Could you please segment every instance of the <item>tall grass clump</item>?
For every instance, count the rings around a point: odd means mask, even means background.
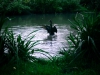
[[[74,19],[74,21],[72,21],[68,20],[71,22],[71,27],[73,30],[68,36],[66,40],[67,40],[69,45],[68,46],[67,51],[66,48],[64,48],[58,53],[62,54],[62,58],[64,58],[60,61],[64,61],[61,63],[64,64],[60,67],[62,67],[62,72],[65,73],[66,73],[70,75],[72,72],[72,75],[79,75],[77,74],[82,75],[80,74],[84,75],[89,74],[97,75],[99,74],[100,58],[100,46],[99,48],[100,38],[99,40],[100,36],[99,37],[100,33],[100,22],[99,24],[100,18],[100,14],[95,13],[83,14],[77,13]],[[91,71],[91,72],[88,71],[92,70]]]
[[[74,50],[74,54],[73,52],[75,60],[90,62],[93,61],[100,61],[100,48],[99,46],[100,42],[100,38],[99,40],[100,36],[99,37],[100,33],[100,21],[99,23],[100,19],[100,14],[96,15],[98,14],[92,13],[94,14],[84,14],[86,15],[80,14],[76,14],[75,19],[74,17],[74,22],[70,22],[72,23],[71,27],[75,30],[76,33],[70,33],[70,34],[68,38],[70,40],[68,40],[70,43],[70,48]]]
[[[5,60],[1,62],[4,63],[10,62],[13,63],[18,63],[20,61],[25,61],[23,62],[28,61],[32,61],[36,58],[33,56],[31,55],[33,55],[35,50],[34,47],[37,43],[37,41],[32,41],[34,42],[30,41],[34,38],[34,36],[30,36],[30,35],[26,37],[28,38],[24,39],[20,36],[22,35],[14,36],[16,35],[12,32],[14,31],[8,31],[10,30],[6,29],[1,33],[3,44],[3,52],[4,56],[2,57],[5,57],[1,59]]]
[[[35,57],[33,55],[35,51],[42,52],[44,51],[39,49],[34,49],[34,46],[38,44],[38,41],[32,41],[32,39],[36,36],[32,34],[36,31],[31,32],[29,35],[28,34],[26,38],[22,38],[21,35],[15,35],[12,30],[7,29],[9,28],[2,29],[4,23],[6,22],[7,18],[5,18],[4,14],[0,19],[0,65],[10,63],[17,63],[21,61],[27,62],[25,61],[31,61],[35,60]]]

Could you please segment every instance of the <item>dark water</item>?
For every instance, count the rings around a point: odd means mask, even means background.
[[[72,31],[70,27],[70,24],[68,20],[69,18],[70,20],[76,15],[74,14],[47,14],[43,15],[39,14],[38,15],[34,14],[35,15],[18,16],[14,16],[10,17],[11,19],[7,22],[6,23],[4,26],[4,27],[7,26],[10,28],[8,29],[12,29],[16,35],[21,34],[21,35],[23,38],[27,37],[27,35],[33,31],[38,30],[32,34],[36,36],[31,40],[33,41],[37,41],[38,39],[39,43],[39,44],[34,47],[36,48],[43,49],[45,51],[49,52],[50,55],[54,56],[58,54],[58,50],[59,52],[61,48],[67,48],[68,46],[67,41],[65,40],[68,35],[70,32],[71,31]],[[47,31],[42,28],[42,25],[47,25],[51,24],[49,22],[49,20],[52,20],[53,24],[54,25],[56,26],[58,30],[57,34],[53,35],[55,36],[50,36],[47,32]],[[36,53],[33,55],[39,57],[44,56],[40,54],[40,53]]]

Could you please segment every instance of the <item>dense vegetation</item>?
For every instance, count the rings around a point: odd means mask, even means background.
[[[2,30],[2,27],[6,20],[8,20],[9,19],[5,17],[5,14],[14,15],[18,14],[33,13],[59,13],[66,12],[85,11],[90,10],[95,11],[99,11],[100,8],[99,7],[100,3],[99,0],[55,0],[0,0],[0,15],[2,15],[0,18],[0,75],[99,75],[100,61],[100,49],[99,44],[100,40],[98,35],[100,35],[100,22],[99,24],[100,19],[100,15],[99,13],[87,14],[81,14],[77,13],[75,17],[73,22],[71,21],[70,21],[72,25],[71,27],[74,29],[74,32],[69,35],[66,41],[68,41],[69,45],[69,48],[66,52],[66,49],[63,49],[58,53],[63,55],[60,57],[49,57],[47,60],[42,58],[37,58],[31,55],[35,53],[35,51],[42,52],[45,54],[47,54],[48,53],[40,49],[35,49],[34,46],[39,42],[37,41],[32,42],[31,39],[34,38],[34,35],[30,36],[30,34],[34,33],[35,31],[29,34],[26,39],[23,39],[20,35],[15,36],[15,34],[7,29]],[[28,40],[25,40],[27,39],[28,37]],[[2,14],[3,12],[3,16]]]
[[[38,13],[58,13],[73,12],[88,11],[88,10],[95,11],[99,11],[100,4],[99,0],[0,0],[0,13],[5,12],[10,15],[10,14],[12,15],[19,14]]]
[[[100,59],[99,44],[100,40],[98,35],[100,35],[100,27],[99,29],[100,24],[99,22],[100,18],[100,14],[95,13],[91,14],[85,14],[85,15],[77,13],[75,17],[74,22],[70,22],[72,23],[72,29],[73,27],[75,31],[74,32],[76,33],[70,33],[70,34],[67,39],[67,40],[69,43],[69,50],[63,49],[59,53],[63,55],[60,57],[49,57],[49,59],[48,60],[44,59],[41,58],[41,59],[31,56],[32,53],[33,55],[35,51],[39,51],[45,53],[47,53],[42,50],[38,49],[34,49],[34,45],[38,42],[37,41],[31,42],[30,40],[35,37],[33,36],[35,35],[31,36],[29,35],[33,33],[33,32],[28,35],[29,40],[23,39],[22,38],[20,35],[15,36],[13,32],[6,29],[2,31],[0,31],[0,66],[1,66],[0,70],[0,74],[3,75],[23,75],[21,74],[32,75],[30,74],[39,75],[99,75]],[[2,28],[3,23],[8,19],[3,17],[0,20],[0,24]]]

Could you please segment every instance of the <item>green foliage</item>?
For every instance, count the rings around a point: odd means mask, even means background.
[[[2,10],[0,12],[4,12],[5,11],[9,14],[19,14],[31,12],[34,13],[56,13],[67,12],[71,12],[80,11],[81,7],[80,2],[80,0],[11,0],[13,1],[9,0],[11,1],[5,0],[1,0],[0,9]]]
[[[66,1],[62,1],[61,4],[63,8],[63,12],[72,12],[79,11],[80,7],[80,0],[64,0]]]
[[[57,13],[62,12],[69,12],[76,11],[81,7],[79,5],[80,1],[78,0],[36,0],[32,2],[31,1],[30,6],[33,8],[30,8],[34,11],[32,12],[41,13],[52,13],[59,12]],[[37,9],[38,9],[38,10],[37,11]]]
[[[20,35],[16,36],[15,35],[12,31],[10,31],[7,29],[5,29],[1,34],[1,41],[0,42],[2,46],[1,47],[3,48],[1,48],[3,52],[2,51],[3,54],[1,58],[0,58],[2,62],[0,63],[6,63],[10,62],[13,63],[11,62],[16,63],[20,61],[18,60],[25,61],[32,61],[36,58],[33,56],[31,55],[33,55],[35,50],[34,47],[37,43],[39,41],[35,41],[33,42],[30,40],[34,38],[34,36],[29,36],[32,35],[33,32],[28,35],[26,39],[23,39]]]
[[[7,18],[5,18],[5,14],[2,14],[2,16],[0,17],[0,61],[2,60],[3,61],[4,59],[3,59],[3,56],[4,56],[4,41],[2,40],[2,33],[1,30],[2,30],[3,25],[7,19]],[[1,64],[1,61],[0,64]],[[3,59],[3,60],[2,59]]]
[[[71,12],[75,12],[86,11],[91,10],[98,11],[100,10],[99,6],[100,8],[100,1],[98,0],[0,0],[0,13],[3,12],[5,12],[6,10],[7,13],[12,15],[13,14],[22,14],[31,12],[34,13],[58,13]]]
[[[53,59],[52,61],[47,59],[48,60],[41,58],[43,59],[39,59],[35,61],[34,59],[34,62],[26,62],[20,61],[20,64],[18,66],[14,64],[9,64],[8,66],[8,64],[4,66],[1,66],[0,69],[0,74],[3,75],[10,75],[8,74],[13,75],[24,75],[22,74],[29,75],[38,75],[36,74],[41,75],[41,74],[44,75],[99,75],[99,70],[100,64],[96,65],[99,67],[96,67],[96,69],[92,68],[88,69],[84,69],[83,67],[80,68],[78,67],[74,64],[73,68],[72,66],[69,66],[66,70],[66,68],[68,65],[67,60],[65,63],[65,59],[64,61],[63,57],[56,57],[58,58],[53,58]],[[92,66],[93,68],[95,65],[94,63]],[[67,59],[71,59],[69,58],[71,57],[67,58]]]
[[[6,9],[10,1],[6,0],[0,0],[0,14],[6,12]]]
[[[90,14],[87,15],[77,14],[76,15],[74,20],[76,21],[72,22],[72,28],[77,32],[75,33],[71,33],[69,37],[68,36],[69,40],[70,44],[71,44],[70,46],[72,47],[69,47],[74,49],[75,60],[79,59],[79,60],[91,62],[92,61],[99,61],[100,59],[100,50],[99,52],[100,48],[99,45],[100,39],[99,39],[100,37],[97,35],[100,35],[100,27],[99,29],[100,23],[99,24],[100,19],[100,15],[92,14],[88,15]]]
[[[100,10],[99,6],[100,8],[100,1],[98,0],[81,0],[80,3],[82,5],[87,8],[91,10],[99,11]]]
[[[62,7],[60,5],[59,7],[59,2],[56,0],[33,0],[35,1],[31,1],[30,5],[32,10],[32,12],[39,13],[48,13],[61,12],[62,11]]]
[[[25,13],[30,10],[30,7],[28,6],[24,3],[23,2],[22,0],[11,0],[13,1],[9,0],[11,1],[5,0],[1,0],[0,9],[3,9],[0,11],[1,13],[6,12],[8,14],[12,14],[10,15],[14,14],[12,15],[17,14]]]
[[[12,12],[16,14],[17,13],[22,14],[20,13],[25,13],[23,12],[27,10],[28,12],[30,9],[30,7],[25,5],[26,4],[23,4],[22,0],[17,0],[19,1],[14,0],[16,1],[11,2],[7,8],[8,13],[9,12]],[[16,10],[15,11],[15,9],[16,9]]]

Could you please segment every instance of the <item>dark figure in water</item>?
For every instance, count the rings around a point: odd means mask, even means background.
[[[56,26],[52,26],[52,21],[50,19],[50,25],[45,25],[44,27],[50,35],[54,35],[55,31],[57,34],[57,30]]]

